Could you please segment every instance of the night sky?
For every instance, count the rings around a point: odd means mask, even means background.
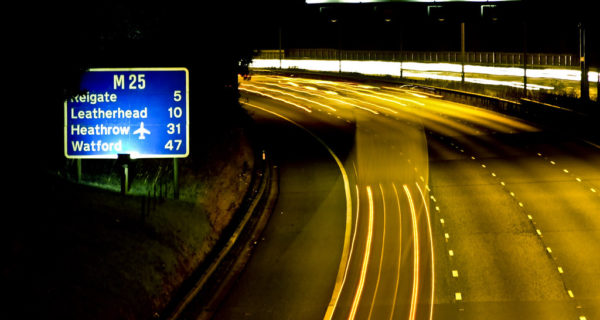
[[[264,11],[264,20],[250,19],[249,24],[262,32],[255,36],[262,47],[275,49],[278,45],[278,26],[282,27],[282,42],[284,48],[311,48],[320,47],[337,48],[341,37],[341,48],[348,49],[398,50],[402,44],[403,50],[460,51],[460,22],[466,22],[466,51],[503,51],[522,52],[525,39],[528,52],[551,53],[579,53],[579,38],[578,23],[583,20],[588,27],[588,50],[590,54],[598,48],[594,36],[598,38],[598,23],[590,1],[528,1],[499,2],[494,11],[482,18],[480,3],[442,3],[440,8],[430,9],[431,15],[427,15],[427,6],[432,4],[417,3],[331,4],[306,4],[302,1],[289,1]]]
[[[217,1],[198,4],[174,0],[160,5],[145,1],[111,2],[83,2],[72,4],[47,3],[26,14],[12,25],[25,32],[26,49],[45,52],[44,58],[73,65],[115,66],[204,63],[204,59],[234,59],[254,49],[278,49],[280,29],[283,48],[333,48],[375,50],[460,51],[460,22],[466,22],[466,51],[496,51],[523,52],[525,43],[528,53],[564,53],[579,54],[579,36],[578,23],[582,21],[586,24],[589,61],[598,61],[599,41],[597,10],[592,8],[593,1],[553,1],[531,0],[500,2],[490,15],[481,16],[481,2],[445,2],[427,12],[427,8],[432,3],[402,2],[363,4],[306,4],[304,0]]]

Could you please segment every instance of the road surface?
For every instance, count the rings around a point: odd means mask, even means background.
[[[600,319],[600,150],[592,144],[503,115],[448,101],[419,89],[270,75],[256,75],[240,84],[241,104],[252,114],[269,145],[266,155],[274,157],[280,168],[280,198],[264,235],[248,265],[215,316],[219,319]]]

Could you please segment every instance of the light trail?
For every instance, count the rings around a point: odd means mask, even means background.
[[[416,312],[418,296],[419,284],[419,238],[417,226],[417,219],[416,212],[413,200],[410,192],[408,186],[404,183],[403,187],[409,202],[411,214],[413,228],[413,284],[409,320],[414,320],[416,317]]]
[[[328,97],[326,98],[332,100],[333,100],[343,104],[346,104],[369,112],[377,115],[379,112],[370,109],[359,105],[344,101],[339,99]]]
[[[349,92],[360,95],[366,96],[377,99],[400,105],[400,106],[404,107],[408,106],[407,105],[398,101],[388,99],[376,96],[376,95],[371,94],[363,92],[357,90],[347,89],[343,89],[339,88],[338,90],[346,91]]]
[[[380,192],[381,190],[383,209],[383,224],[382,241],[380,259],[379,264],[379,268],[376,283],[375,289],[371,303],[368,319],[371,319],[372,314],[375,303],[380,282],[382,269],[383,265],[383,261],[385,249],[386,219],[386,215],[385,198],[383,188],[381,184],[379,184]]]
[[[344,98],[354,101],[352,102],[358,102],[369,105],[373,106],[374,108],[378,108],[383,110],[397,114],[399,112],[398,111],[379,105],[365,101],[359,101],[358,99],[347,97]],[[362,94],[359,91],[350,89],[345,89],[341,88],[342,84],[329,83],[323,84],[322,85],[330,87],[335,87],[336,89],[337,90],[349,92],[355,94]],[[367,95],[369,94],[363,93],[363,95]],[[405,107],[407,105],[401,104]],[[375,87],[371,87],[369,88],[373,88]]]
[[[435,264],[434,259],[434,255],[433,236],[429,210],[425,196],[419,184],[415,183],[423,200],[423,204],[425,208],[428,226],[429,240],[430,244],[431,258],[431,289],[430,296],[431,294],[430,301],[430,314],[429,319],[432,320],[433,318],[434,297],[435,285],[435,270],[434,268]]]
[[[295,103],[284,99],[280,98],[264,93],[261,92],[240,87],[239,90],[253,93],[267,97],[276,100],[292,105],[305,111],[309,113],[313,113],[311,112],[313,111],[308,108]]]
[[[416,93],[415,91],[410,89],[399,88],[389,87],[387,86],[382,88],[386,89],[396,91],[413,94],[413,95],[417,94],[418,97],[425,98],[429,97],[434,98],[442,98],[443,96],[427,92],[417,91]]]
[[[373,106],[374,108],[378,108],[392,113],[397,114],[398,112],[398,111],[379,105],[374,104],[366,101],[360,101],[361,103]],[[359,102],[357,99],[353,98],[345,97],[353,101]]]
[[[355,185],[356,193],[356,202],[357,200],[356,211],[354,229],[354,233],[353,233],[347,264],[346,262],[345,270],[343,275],[343,279],[340,286],[340,293],[346,281],[349,268],[352,257],[352,254],[354,250],[357,231],[359,215],[360,200],[359,195],[359,189],[358,185]],[[336,307],[339,300],[339,293],[334,304],[330,306],[327,311],[324,319],[331,320]]]
[[[335,98],[303,90],[292,89],[290,88],[285,88],[285,89],[294,91],[304,93],[322,98],[324,99],[331,100],[335,101],[339,103],[344,104],[370,112],[374,114],[379,114],[378,112],[362,106]],[[324,106],[326,105],[324,105],[314,101],[298,97],[299,99],[303,99]],[[309,89],[307,90],[314,91],[318,91],[318,89],[313,87],[311,87],[313,89]],[[264,83],[267,85],[272,85],[280,87],[276,84],[272,84]],[[333,111],[336,111],[336,109],[327,106],[327,108],[333,109]],[[305,88],[309,88],[309,87],[309,86],[305,86]],[[355,99],[351,99],[354,100],[355,102]],[[269,89],[264,89],[267,90]],[[386,109],[388,108],[383,108]]]
[[[322,83],[323,86],[331,87],[335,87],[336,89],[337,90],[349,92],[355,94],[360,94],[369,96],[367,95],[369,94],[358,92],[360,91],[349,89],[345,89],[341,88],[342,84],[336,83]],[[360,103],[367,104],[380,109],[397,114],[399,112],[398,111],[382,106],[378,105],[365,101],[360,101]],[[346,98],[356,102],[358,102],[358,100],[354,98],[346,97]],[[402,106],[406,106],[405,104],[401,104]],[[368,87],[371,88],[375,88],[373,87]]]
[[[399,287],[401,267],[402,249],[402,226],[401,221],[402,215],[400,205],[400,201],[397,189],[395,185],[396,184],[392,184],[394,191],[397,204],[398,208],[398,216],[399,220],[398,237],[399,242],[398,246],[399,248],[398,257],[398,261],[397,276],[396,280],[394,293],[392,301],[392,308],[390,314],[390,320],[392,320],[395,310],[397,295]]]
[[[408,93],[416,97],[421,98],[428,98],[428,96],[420,94],[414,93],[415,92],[410,92]]]
[[[424,79],[434,79],[450,81],[462,81],[462,76],[438,74],[440,72],[461,73],[460,65],[445,63],[427,63],[403,62],[403,78]],[[361,61],[341,60],[341,72],[347,72],[381,76],[399,76],[400,63],[388,61]],[[527,69],[527,79],[553,79],[569,81],[580,81],[580,71],[565,69]],[[339,60],[286,60],[284,68],[292,68],[306,70],[332,72],[339,72]],[[481,74],[485,76],[508,76],[522,78],[524,73],[523,68],[488,67],[465,65],[465,73],[474,74]],[[465,76],[464,82],[521,88],[525,85],[522,81],[507,81]],[[256,59],[251,63],[250,68],[279,68],[279,60],[265,59]],[[527,90],[556,90],[553,86],[540,85],[529,82],[527,86]],[[598,82],[598,72],[588,71],[588,81],[593,84]]]
[[[346,225],[344,239],[344,246],[341,260],[337,275],[333,293],[324,318],[325,319],[331,320],[332,317],[340,297],[342,288],[343,288],[350,259],[350,237],[352,222],[352,203],[350,191],[349,180],[347,173],[341,161],[329,146],[321,139],[308,129],[296,122],[286,117],[275,112],[253,104],[247,103],[243,103],[243,104],[266,112],[281,118],[291,123],[304,130],[319,142],[319,143],[326,148],[335,161],[339,168],[344,182],[344,188],[346,199]],[[358,218],[358,195],[357,197],[357,220]],[[345,273],[341,271],[345,269]]]
[[[371,248],[373,230],[374,210],[372,191],[370,186],[366,186],[369,204],[369,213],[368,232],[365,253],[363,257],[363,261],[360,276],[359,284],[356,291],[353,302],[350,314],[348,318],[350,320],[356,319],[355,318],[357,310],[364,287],[365,280],[368,267]]]
[[[437,72],[462,73],[461,64],[451,63],[432,63],[410,62],[376,61],[367,60],[363,61],[351,60],[341,60],[342,72],[350,72],[364,74],[398,76],[401,66],[405,76],[418,76],[422,77],[435,78],[435,74],[427,74],[427,72]],[[329,71],[338,72],[340,60],[305,60],[285,59],[282,68],[293,68],[320,71]],[[569,69],[532,69],[527,69],[527,77],[532,78],[580,81],[581,77],[581,71]],[[465,65],[465,73],[501,76],[509,76],[522,77],[524,73],[523,67],[500,67],[469,65]],[[279,59],[254,59],[249,67],[254,68],[272,68],[279,67]],[[588,71],[588,80],[593,83],[598,81],[598,72],[592,71]]]
[[[388,112],[395,113],[397,114],[399,112],[395,110],[390,108],[379,105],[369,102],[362,100],[364,101],[358,101],[360,100],[354,98],[346,97],[346,99],[349,99],[353,101],[362,103],[367,104],[376,108],[384,110]],[[361,94],[357,91],[355,90],[336,88],[339,90],[346,91],[357,94]]]
[[[425,104],[414,100],[405,98],[399,97],[384,93],[380,92],[376,92],[372,90],[368,90],[374,94],[378,95],[382,95],[388,97],[392,98],[390,99],[395,99],[409,102],[422,106],[426,105]],[[384,98],[378,97],[379,99],[383,99]]]
[[[310,103],[316,104],[332,111],[338,111],[334,108],[326,105],[319,102],[302,97],[297,96],[283,91],[266,88],[264,87],[256,86],[248,84],[243,84],[244,87],[248,86],[253,88],[262,89],[267,91],[274,92],[292,97],[292,98],[306,101]],[[269,84],[265,83],[268,85],[274,85],[278,86],[275,84]]]

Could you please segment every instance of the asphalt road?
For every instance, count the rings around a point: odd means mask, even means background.
[[[267,152],[279,164],[281,183],[278,203],[264,235],[246,269],[216,315],[218,319],[600,319],[600,228],[600,149],[588,143],[492,112],[443,100],[424,91],[397,87],[263,75],[256,75],[240,84],[241,103],[252,113],[269,144]]]

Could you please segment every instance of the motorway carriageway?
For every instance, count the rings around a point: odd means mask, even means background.
[[[280,168],[280,197],[264,234],[246,268],[214,317],[221,319],[600,319],[600,148],[560,132],[550,132],[520,120],[483,109],[447,101],[423,91],[392,86],[255,74],[250,81],[240,82],[241,103],[255,119],[268,145],[266,154],[273,157]]]

